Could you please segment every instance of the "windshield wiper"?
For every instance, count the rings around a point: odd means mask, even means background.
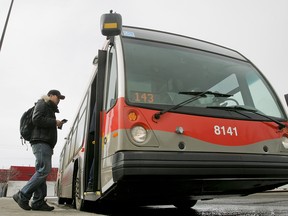
[[[214,96],[217,97],[230,97],[234,95],[221,93],[218,92],[206,91],[204,95],[201,97],[207,97],[208,94],[209,96],[209,94]],[[196,95],[196,96],[204,92],[179,92],[178,94],[194,95]]]
[[[181,107],[198,99],[202,97],[207,97],[207,94],[211,94],[215,96],[216,97],[228,97],[233,96],[233,95],[218,93],[219,92],[204,91],[202,92],[178,92],[178,94],[180,94],[193,95],[194,97],[188,99],[167,109],[165,109],[154,114],[154,118],[156,119],[160,119],[160,116],[172,110],[175,110]]]
[[[245,116],[249,118],[252,118],[238,111],[246,111],[263,117],[274,122],[274,123],[278,124],[279,131],[286,127],[286,125],[266,115],[261,113],[260,111],[255,108],[250,107],[246,106],[245,106],[235,105],[237,106],[221,107],[213,106],[209,106],[206,108],[218,109],[230,111],[233,111],[237,113]]]

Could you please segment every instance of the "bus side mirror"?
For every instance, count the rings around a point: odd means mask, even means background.
[[[284,95],[287,106],[288,106],[288,94],[286,94]]]
[[[98,61],[98,56],[96,56],[93,60],[92,64],[93,62],[93,65],[97,65]]]
[[[111,10],[109,14],[103,14],[101,17],[100,25],[101,27],[101,31],[102,35],[107,36],[113,36],[120,35],[122,30],[122,19],[121,15],[116,13],[112,13],[113,11]]]

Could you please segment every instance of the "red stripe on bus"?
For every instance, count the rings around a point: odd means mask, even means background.
[[[165,132],[176,133],[176,128],[181,126],[184,130],[183,136],[187,136],[213,144],[228,146],[242,146],[252,144],[263,141],[277,139],[281,138],[283,135],[283,131],[279,132],[277,124],[269,122],[250,121],[244,120],[228,119],[216,118],[204,116],[199,116],[183,114],[167,112],[157,122],[153,121],[153,115],[158,111],[136,107],[131,107],[126,104],[124,98],[120,98],[114,108],[107,113],[104,113],[105,125],[103,125],[104,133],[107,134],[120,129],[129,129],[136,125],[141,125],[145,127],[149,130],[161,131]],[[137,119],[135,121],[131,121],[127,118],[130,111],[134,111],[137,115]]]

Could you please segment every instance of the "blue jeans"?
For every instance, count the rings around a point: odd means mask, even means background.
[[[41,205],[43,204],[44,200],[44,199],[47,195],[47,190],[46,179],[51,170],[52,166],[52,160],[53,150],[48,144],[42,143],[38,143],[33,145],[32,146],[32,150],[34,155],[36,159],[35,164],[35,172],[34,174],[24,187],[21,189],[19,197],[22,201],[27,202],[31,199],[32,195],[33,195],[32,205],[36,206]]]

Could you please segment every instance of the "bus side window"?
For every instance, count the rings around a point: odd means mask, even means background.
[[[106,84],[106,90],[107,92],[106,97],[105,110],[108,110],[115,105],[117,96],[117,65],[116,52],[114,48],[113,46],[109,54],[109,67],[107,79]]]

